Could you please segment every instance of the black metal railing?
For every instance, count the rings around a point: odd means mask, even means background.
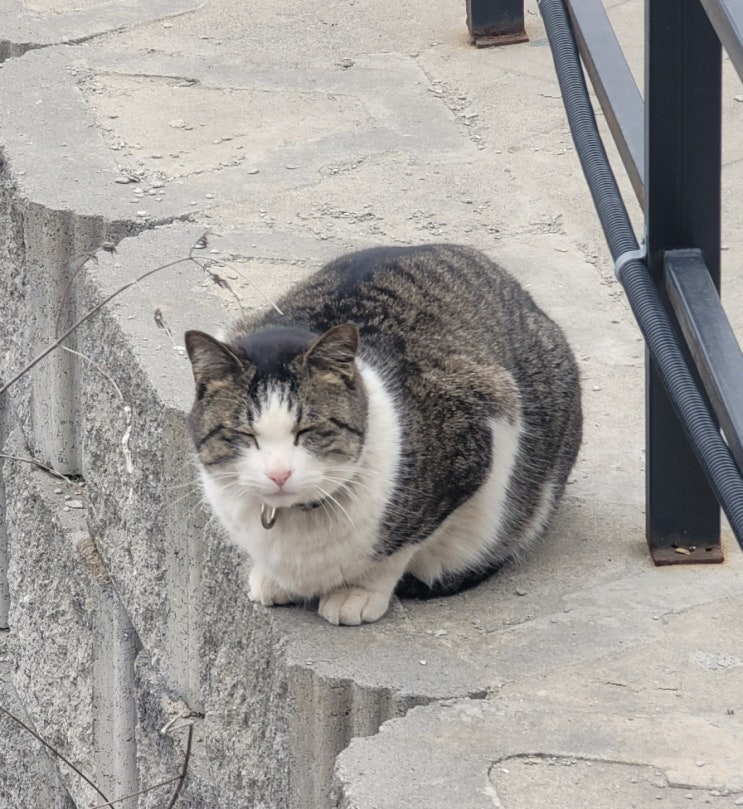
[[[576,145],[622,282],[648,345],[646,381],[646,535],[654,560],[659,564],[696,561],[720,561],[720,504],[724,510],[742,547],[743,543],[743,356],[719,298],[720,278],[722,47],[726,50],[739,75],[743,78],[743,5],[735,0],[645,0],[645,84],[643,101],[600,0],[539,0]],[[638,251],[621,201],[600,141],[590,105],[576,98],[585,90],[577,52],[592,83],[635,192],[645,214],[645,250]]]

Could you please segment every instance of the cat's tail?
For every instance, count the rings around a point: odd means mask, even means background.
[[[430,585],[422,581],[410,573],[405,573],[396,586],[395,594],[401,598],[424,600],[449,596],[468,590],[480,584],[502,568],[508,560],[503,560],[493,566],[446,575]]]

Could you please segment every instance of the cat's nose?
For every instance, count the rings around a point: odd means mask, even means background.
[[[280,488],[284,485],[293,472],[289,469],[285,469],[283,470],[279,470],[267,472],[267,476]]]

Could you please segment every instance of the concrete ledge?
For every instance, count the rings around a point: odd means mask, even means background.
[[[156,326],[151,307],[156,300],[175,337],[193,320],[213,329],[222,325],[228,297],[193,266],[182,266],[154,275],[145,288],[121,296],[88,326],[81,348],[90,361],[83,372],[87,394],[85,472],[90,492],[89,526],[138,635],[167,682],[204,718],[198,729],[205,761],[194,755],[194,773],[220,765],[220,805],[249,805],[260,796],[277,793],[276,806],[324,805],[330,788],[335,757],[353,735],[374,733],[383,720],[403,714],[410,706],[435,699],[486,693],[486,681],[458,655],[421,667],[431,640],[406,631],[405,655],[399,656],[400,628],[394,620],[354,632],[330,628],[308,611],[259,609],[248,603],[246,558],[225,544],[214,523],[204,535],[204,520],[194,488],[190,442],[185,430],[184,409],[191,405],[190,372],[181,348]],[[102,298],[134,276],[187,252],[200,233],[192,226],[172,225],[123,242],[115,255],[103,255],[88,269],[90,301]],[[277,239],[272,246],[290,262],[294,247]],[[123,411],[131,401],[132,418],[126,453],[122,440],[128,426]],[[241,749],[234,765],[223,760],[223,749]],[[233,234],[231,253],[254,236]],[[184,289],[198,310],[192,313],[182,302]],[[101,366],[116,381],[116,388],[99,372]]]
[[[645,803],[658,778],[666,780],[665,796],[679,800],[678,782],[714,802],[741,787],[731,764],[741,752],[733,712],[739,713],[741,557],[727,536],[728,562],[720,569],[654,570],[642,542],[642,346],[613,276],[569,140],[537,13],[527,15],[531,45],[507,50],[475,51],[465,44],[464,10],[442,0],[376,5],[192,2],[52,4],[28,0],[0,11],[0,276],[0,379],[8,381],[65,326],[142,273],[184,258],[204,232],[209,244],[193,254],[231,285],[225,290],[187,260],[153,274],[92,316],[67,343],[79,354],[55,352],[0,399],[0,434],[8,455],[29,456],[75,478],[72,487],[25,463],[5,461],[6,512],[0,533],[0,629],[5,627],[0,698],[85,769],[111,798],[172,779],[182,768],[187,730],[160,731],[174,718],[195,728],[189,775],[178,805],[186,809],[309,809],[436,806],[471,806],[558,804],[572,777],[592,799],[620,784],[627,802]],[[255,607],[246,599],[248,564],[201,506],[186,420],[193,384],[181,343],[184,329],[221,330],[242,308],[255,311],[326,260],[353,247],[425,241],[470,242],[503,262],[565,328],[581,362],[585,394],[586,442],[555,524],[536,552],[471,593],[432,603],[396,602],[378,625],[332,628],[307,609]],[[92,793],[57,762],[37,756],[36,769],[16,769],[37,747],[12,727],[1,735],[0,803],[69,809],[91,805]],[[169,786],[130,800],[124,809],[162,808]],[[639,1],[611,10],[632,39]],[[715,761],[682,749],[690,736],[723,751]],[[726,241],[741,245],[741,225],[734,217]],[[725,293],[740,303],[742,284],[731,278]],[[83,506],[64,511],[67,494]]]

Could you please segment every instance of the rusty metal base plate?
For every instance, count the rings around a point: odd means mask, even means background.
[[[710,543],[698,546],[685,546],[678,543],[670,546],[658,547],[649,546],[653,561],[656,566],[663,566],[683,564],[712,564],[724,562],[722,547],[720,543]]]
[[[525,32],[517,32],[500,35],[482,35],[474,34],[472,38],[473,44],[478,48],[492,47],[523,43],[530,40]]]

